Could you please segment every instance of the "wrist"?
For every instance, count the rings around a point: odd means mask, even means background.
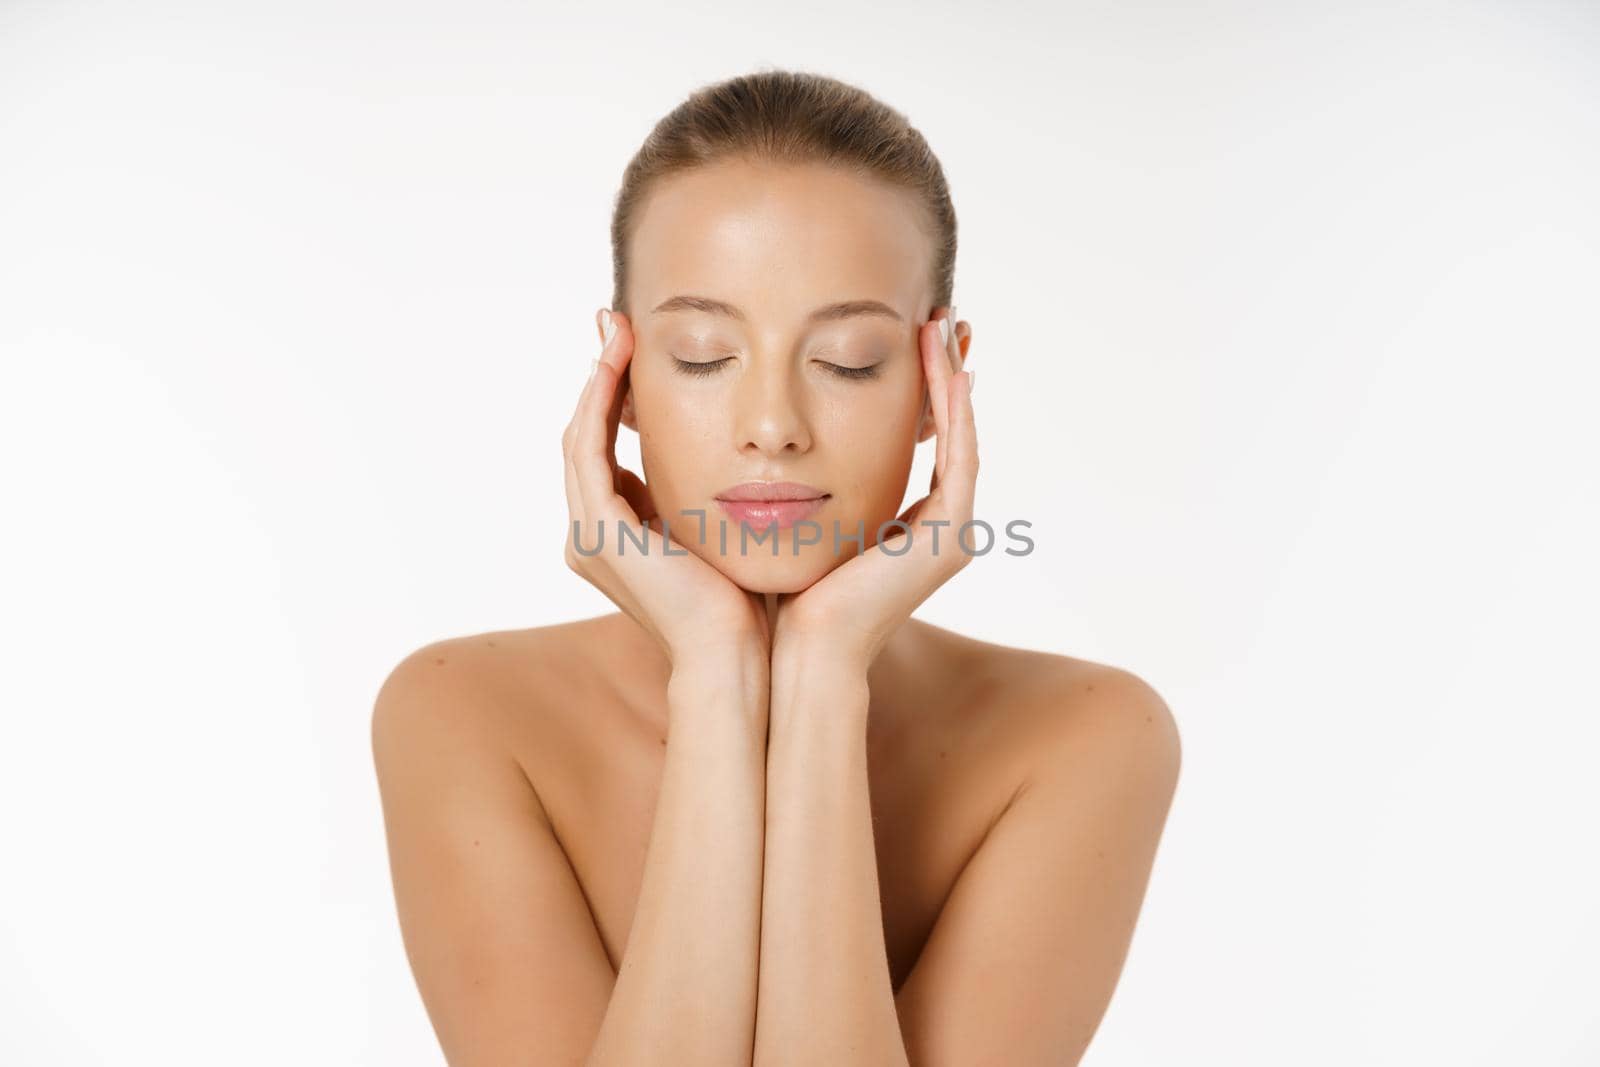
[[[669,645],[667,651],[670,673],[674,675],[727,675],[731,669],[746,673],[767,668],[770,658],[764,634],[745,629],[732,631],[704,628],[688,635],[681,635]]]
[[[865,720],[870,699],[867,668],[863,657],[851,650],[834,644],[804,641],[775,646],[771,669],[771,689],[770,712],[775,720],[786,717],[823,718],[831,722],[852,723]]]
[[[668,684],[668,698],[681,697],[691,704],[735,702],[755,713],[765,716],[770,689],[771,667],[767,653],[759,642],[749,641],[722,648],[702,648],[672,660]]]
[[[781,676],[788,678],[804,677],[810,682],[833,686],[865,685],[873,655],[858,643],[836,638],[791,632],[786,634],[780,629],[775,635],[771,659],[771,672],[775,682]]]

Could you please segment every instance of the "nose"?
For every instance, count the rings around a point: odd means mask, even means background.
[[[771,456],[806,452],[811,448],[811,437],[805,402],[796,371],[783,360],[757,360],[740,379],[735,400],[737,441],[741,450],[756,450]]]

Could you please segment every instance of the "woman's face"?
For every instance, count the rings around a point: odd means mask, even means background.
[[[930,315],[932,243],[911,193],[821,165],[792,166],[735,161],[698,168],[657,184],[644,205],[631,243],[628,294],[635,345],[621,421],[638,432],[645,479],[658,512],[671,523],[673,543],[696,553],[753,593],[799,592],[857,553],[856,541],[844,539],[864,530],[863,549],[876,544],[878,526],[900,514],[917,441],[931,434],[917,331]],[[717,499],[745,482],[800,482],[827,495],[802,524],[790,514],[777,515],[776,540],[769,528],[773,515],[726,510]],[[749,531],[741,550],[741,520]]]

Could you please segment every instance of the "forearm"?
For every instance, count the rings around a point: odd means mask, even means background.
[[[698,666],[675,671],[669,687],[670,726],[663,773],[635,912],[618,975],[589,1064],[662,1064],[749,1065],[753,1040],[760,929],[764,791],[769,669],[765,656],[753,654],[732,665]]]
[[[780,653],[774,657],[766,778],[766,828],[755,1064],[766,1067],[788,1064],[883,1065],[907,1062],[897,1016],[885,944],[869,791],[865,732],[869,692],[865,674],[821,656]]]

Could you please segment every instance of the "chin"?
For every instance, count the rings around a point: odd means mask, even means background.
[[[788,594],[801,592],[813,585],[838,565],[846,561],[850,556],[834,558],[821,546],[804,546],[797,555],[791,552],[785,542],[776,557],[770,554],[770,547],[751,548],[749,554],[740,556],[731,545],[728,554],[720,555],[714,547],[702,557],[731,581],[748,592],[760,594]]]

